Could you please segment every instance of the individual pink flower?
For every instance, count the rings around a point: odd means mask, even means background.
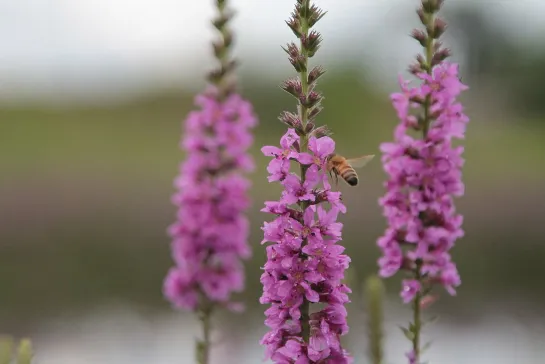
[[[404,303],[408,303],[412,301],[414,299],[415,295],[421,291],[421,285],[419,281],[412,279],[405,279],[407,280],[403,280],[402,285],[401,296],[403,300]]]
[[[270,174],[268,178],[269,182],[284,180],[288,174],[290,167],[290,160],[293,159],[298,158],[299,153],[296,152],[292,147],[294,143],[299,142],[299,138],[294,129],[289,129],[283,137],[282,137],[280,142],[281,148],[273,146],[266,146],[261,149],[264,155],[274,157],[270,162],[267,168],[267,170]]]
[[[417,361],[416,355],[414,351],[414,350],[411,351],[406,353],[405,356],[406,356],[408,360],[408,364],[418,364]]]
[[[313,191],[321,179],[318,168],[316,165],[309,167],[305,174],[305,180],[301,181],[300,177],[294,174],[288,174],[282,182],[282,184],[285,188],[281,201],[287,204],[293,204],[302,201],[315,201],[316,195]]]
[[[305,153],[299,153],[296,159],[302,164],[307,165],[314,165],[324,170],[326,169],[327,161],[331,154],[333,154],[335,147],[335,142],[329,137],[325,136],[320,138],[312,137],[309,139],[308,148],[313,154]]]

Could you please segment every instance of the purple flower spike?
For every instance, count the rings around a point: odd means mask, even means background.
[[[462,228],[463,217],[455,211],[454,198],[464,194],[461,169],[464,162],[462,157],[463,147],[453,145],[454,139],[464,139],[466,126],[469,121],[456,97],[468,87],[459,80],[458,65],[444,61],[451,52],[442,48],[438,39],[445,29],[446,23],[436,16],[443,1],[422,0],[422,5],[417,11],[426,31],[415,29],[411,35],[423,45],[426,57],[418,56],[416,63],[410,66],[411,73],[417,77],[418,83],[414,85],[400,78],[401,92],[391,94],[391,100],[400,122],[394,130],[394,142],[385,143],[381,145],[383,167],[388,176],[385,194],[379,201],[389,226],[377,243],[383,254],[378,263],[381,277],[391,277],[401,270],[409,276],[402,281],[401,297],[404,303],[410,303],[414,311],[413,320],[404,331],[413,344],[412,350],[406,355],[410,364],[420,363],[421,351],[420,333],[422,325],[421,312],[437,299],[431,292],[438,284],[453,296],[461,282],[456,266],[451,260],[450,251],[458,238],[464,235]]]
[[[250,169],[251,159],[246,153],[252,139],[250,131],[257,121],[251,112],[251,105],[236,95],[231,95],[221,103],[216,100],[217,92],[212,89],[196,99],[203,109],[191,113],[186,122],[186,129],[182,143],[188,155],[186,161],[180,166],[181,173],[177,180],[178,191],[172,200],[178,207],[178,221],[170,227],[169,232],[173,240],[173,254],[177,266],[170,271],[166,279],[164,289],[166,297],[178,307],[193,310],[197,309],[204,301],[228,306],[231,294],[242,290],[244,278],[241,260],[249,257],[250,251],[247,241],[249,233],[249,223],[243,213],[249,206],[247,192],[250,185],[249,181],[241,176],[238,171]],[[242,146],[241,140],[247,141]]]
[[[464,128],[468,118],[460,112],[461,106],[454,98],[465,86],[460,83],[457,73],[452,73],[452,65],[445,62],[434,68],[433,76],[421,78],[423,82],[412,94],[417,94],[428,87],[431,105],[441,104],[441,108],[437,108],[435,121],[430,125],[424,140],[414,139],[406,134],[396,138],[396,143],[382,143],[384,168],[390,179],[386,182],[387,192],[380,202],[390,226],[385,235],[379,239],[378,244],[384,255],[379,262],[381,269],[380,274],[385,278],[403,268],[401,262],[404,258],[414,263],[419,262],[421,272],[426,274],[428,281],[443,284],[450,293],[454,293],[454,287],[460,284],[455,265],[450,260],[449,250],[453,247],[455,240],[464,235],[461,228],[462,217],[454,211],[453,197],[462,195],[464,189],[460,169],[463,164],[461,156],[462,148],[452,146],[452,139]],[[414,248],[402,258],[400,247],[404,243]]]
[[[175,263],[166,276],[163,288],[164,296],[177,308],[191,310],[197,314],[202,326],[203,338],[196,342],[196,363],[209,364],[211,315],[216,308],[222,307],[238,313],[243,307],[232,300],[232,294],[244,290],[244,274],[242,261],[250,257],[251,250],[248,244],[249,222],[244,214],[250,203],[248,195],[250,183],[242,174],[253,170],[253,161],[247,152],[253,141],[252,130],[257,121],[251,104],[236,93],[232,75],[234,62],[228,56],[233,37],[228,25],[232,15],[226,0],[216,2],[218,14],[213,23],[221,35],[213,44],[219,67],[207,76],[211,84],[206,91],[196,97],[195,102],[199,109],[191,112],[185,120],[183,138],[180,144],[186,155],[186,159],[181,165],[175,183],[177,191],[171,200],[178,208],[176,222],[167,230],[172,239],[172,255]],[[288,149],[289,141],[285,141],[284,148]]]
[[[272,158],[267,168],[270,182],[278,181],[284,188],[278,201],[267,201],[262,211],[274,215],[276,219],[264,223],[263,229],[267,258],[261,280],[264,290],[259,302],[270,305],[266,312],[265,323],[270,329],[260,341],[266,348],[266,356],[275,363],[288,364],[312,364],[316,363],[347,364],[353,361],[341,345],[340,337],[348,332],[346,304],[349,300],[350,289],[343,284],[344,274],[350,263],[350,258],[344,254],[344,247],[338,244],[342,237],[342,223],[337,221],[338,214],[347,212],[339,192],[333,192],[327,178],[327,164],[329,156],[334,153],[335,142],[325,134],[329,130],[324,127],[315,128],[314,118],[320,113],[321,95],[315,91],[314,84],[324,71],[317,67],[307,75],[308,59],[318,48],[321,38],[317,32],[309,32],[309,28],[323,15],[322,11],[308,1],[298,1],[288,25],[301,40],[302,50],[293,43],[288,45],[287,51],[293,66],[300,74],[299,79],[291,79],[285,82],[284,89],[298,99],[299,115],[284,112],[280,119],[290,127],[280,141],[280,147],[266,146],[261,149],[264,154]],[[289,169],[292,164],[297,166],[298,173]],[[315,304],[319,304],[320,310],[309,308]]]

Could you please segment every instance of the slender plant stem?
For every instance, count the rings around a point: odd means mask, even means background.
[[[310,302],[305,298],[303,298],[303,302],[300,308],[301,316],[301,333],[302,337],[305,342],[309,343],[310,335]],[[306,170],[305,166],[301,165],[302,180],[304,180],[304,175]],[[306,208],[306,203],[302,203],[303,212]],[[301,243],[306,245],[306,240]]]
[[[430,75],[432,72],[432,63],[433,53],[434,39],[430,36],[428,36],[425,49],[426,55],[426,72]],[[427,94],[424,104],[424,116],[423,135],[426,139],[429,129],[431,120],[430,119],[430,115],[429,113],[431,105],[431,96]],[[435,19],[434,14],[430,14],[427,18],[428,24],[433,24]]]
[[[209,364],[210,360],[210,354],[211,342],[210,338],[211,330],[211,320],[212,310],[208,308],[199,311],[199,319],[201,323],[202,331],[202,339],[196,342],[196,346],[197,364]]]
[[[305,297],[300,309],[301,313],[301,319],[302,337],[304,341],[308,343],[310,338],[310,327],[309,323],[310,317],[310,303]],[[299,110],[299,114],[304,132],[300,139],[300,152],[307,152],[308,148],[308,136],[306,132],[306,128],[308,121],[308,109],[300,101]],[[302,54],[304,58],[304,65],[300,73],[300,79],[303,93],[305,97],[308,96],[309,91],[308,78],[308,53],[303,44],[303,38],[301,38],[300,46]],[[306,17],[302,17],[301,22],[301,28],[303,37],[307,37],[309,32],[309,26]],[[300,164],[301,176],[301,181],[304,183],[307,166]],[[309,0],[305,0],[302,6],[304,10],[307,9],[309,4]],[[300,205],[303,211],[307,208],[308,204],[303,201]],[[302,243],[305,245],[306,241]]]
[[[383,312],[384,290],[384,286],[382,281],[379,277],[373,276],[367,279],[365,283],[365,296],[367,300],[367,311],[369,316],[368,321],[368,331],[369,353],[372,364],[383,364],[384,360],[383,347]]]
[[[414,324],[413,334],[414,334],[412,343],[413,345],[413,352],[415,356],[415,363],[419,363],[420,357],[421,329],[422,325],[421,314],[421,305],[422,295],[419,291],[415,296],[413,303],[413,326]],[[417,262],[415,272],[415,279],[421,282],[421,262]]]
[[[305,96],[309,95],[308,94],[308,69],[308,53],[303,44],[303,38],[300,44],[301,48],[301,52],[304,58],[304,66],[300,73],[300,78],[302,87],[302,91]],[[308,111],[305,106],[301,105],[300,115],[303,126],[304,131],[308,120]],[[309,30],[309,26],[306,17],[301,20],[301,27],[304,37],[308,37]],[[303,7],[307,7],[309,0],[305,0]]]

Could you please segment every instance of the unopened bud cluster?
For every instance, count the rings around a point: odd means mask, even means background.
[[[236,60],[230,59],[229,52],[233,43],[234,39],[233,33],[228,26],[229,22],[233,17],[234,13],[231,9],[227,8],[227,0],[217,0],[216,5],[218,12],[217,16],[212,21],[213,26],[216,28],[220,35],[218,39],[212,42],[213,51],[215,56],[219,63],[218,67],[208,74],[208,79],[211,84],[215,86],[218,91],[217,97],[221,100],[225,99],[228,95],[234,92],[236,84],[233,74],[235,69],[238,64]]]
[[[282,49],[288,54],[288,59],[300,76],[286,80],[282,85],[282,89],[296,98],[299,104],[298,114],[283,112],[279,118],[284,123],[295,130],[299,136],[312,134],[315,126],[315,119],[322,109],[321,102],[323,98],[322,94],[314,90],[318,80],[326,71],[319,65],[308,70],[308,60],[314,56],[320,47],[322,39],[320,33],[314,30],[310,30],[326,13],[314,5],[310,5],[310,0],[298,0],[295,9],[292,13],[290,19],[286,22],[290,28],[299,40],[299,45],[292,42]],[[324,136],[330,134],[326,127],[322,127],[320,131],[315,136]]]
[[[421,46],[428,49],[432,52],[430,56],[430,62],[423,56],[419,54],[416,58],[416,62],[409,67],[409,71],[415,75],[424,72],[429,72],[435,66],[439,64],[451,55],[451,51],[447,48],[443,48],[442,43],[438,40],[445,32],[447,25],[445,21],[435,15],[440,9],[443,4],[443,0],[423,0],[421,6],[417,11],[418,16],[425,29],[415,29],[411,32],[411,36],[419,42]]]

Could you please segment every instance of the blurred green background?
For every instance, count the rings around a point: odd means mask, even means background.
[[[162,279],[172,263],[166,229],[176,213],[169,201],[178,163],[184,158],[178,147],[182,119],[191,109],[197,82],[145,88],[136,96],[108,102],[72,102],[68,94],[61,105],[23,99],[0,103],[0,333],[33,337],[39,363],[191,363],[191,344],[196,328],[191,316],[172,311],[161,295]],[[452,252],[463,279],[457,298],[444,295],[430,311],[441,314],[441,322],[425,331],[435,342],[429,354],[432,363],[543,363],[545,332],[545,286],[543,282],[545,261],[545,93],[541,92],[545,77],[545,46],[515,41],[518,28],[499,29],[500,18],[490,19],[484,7],[457,6],[445,9],[455,50],[459,51],[464,81],[471,87],[462,98],[471,121],[467,132],[464,177],[467,194],[456,203],[464,218],[465,236]],[[259,277],[264,258],[260,225],[268,216],[259,212],[264,200],[276,199],[280,190],[265,183],[267,160],[260,155],[259,147],[277,143],[285,128],[275,119],[283,109],[294,109],[294,101],[275,86],[293,73],[286,62],[274,76],[263,77],[247,52],[240,82],[243,94],[253,102],[260,120],[253,152],[258,164],[253,179],[251,220],[254,257],[247,265],[247,291],[240,297],[249,307],[243,318],[221,314],[216,355],[223,355],[224,363],[259,363],[263,352],[257,341],[264,332],[262,307],[256,302],[261,292]],[[331,51],[332,56],[323,60],[328,72],[319,86],[326,98],[320,121],[334,129],[338,152],[350,156],[378,152],[379,143],[391,140],[396,119],[387,94],[395,89],[396,74],[405,70],[402,60],[397,68],[381,69],[362,53],[359,59]],[[377,203],[385,176],[378,158],[361,173],[362,183],[356,189],[340,185],[349,211],[342,219],[347,252],[352,258],[349,280],[354,292],[350,312],[352,332],[346,342],[360,363],[365,363],[365,314],[361,297],[363,280],[375,272],[379,253],[374,243],[386,226]],[[398,300],[399,280],[387,280],[387,363],[402,363],[406,344],[395,326],[408,320],[408,311]],[[402,19],[405,26],[395,25],[404,47],[412,42],[406,35],[415,21],[409,7],[383,17]],[[285,42],[292,38],[282,29]],[[248,3],[239,2],[241,13]],[[414,46],[406,57],[418,52]],[[283,15],[274,21],[282,25]],[[290,3],[283,2],[287,13]]]

